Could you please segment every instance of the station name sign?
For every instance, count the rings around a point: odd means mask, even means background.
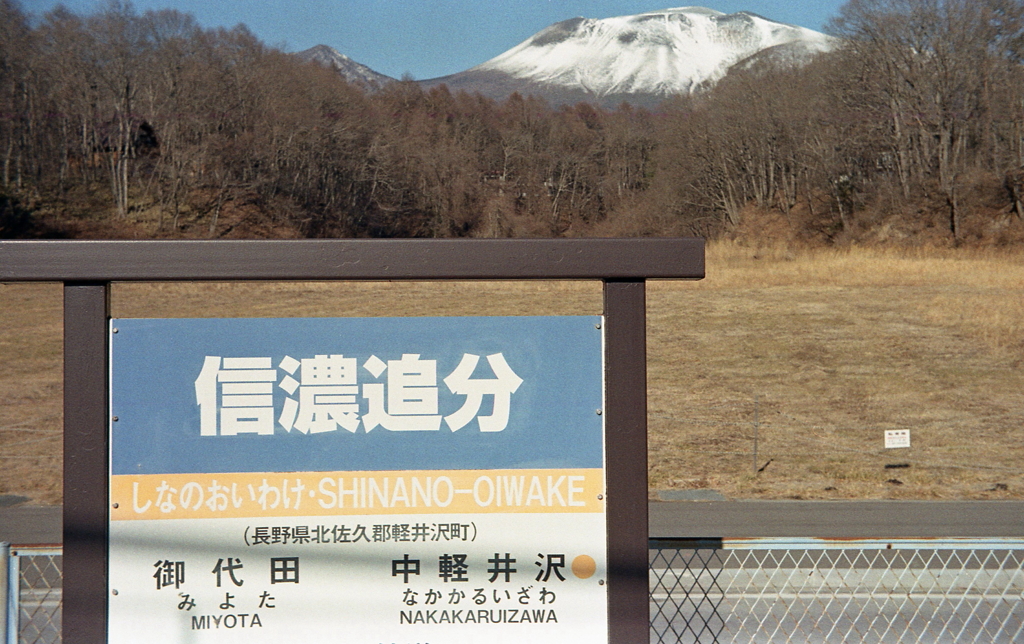
[[[607,641],[603,330],[600,316],[539,317],[204,319],[115,319],[111,321],[110,599],[109,642],[134,642],[142,631],[154,642],[279,642],[285,638],[375,644],[382,642],[522,642]]]

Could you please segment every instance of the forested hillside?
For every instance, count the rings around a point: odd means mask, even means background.
[[[753,235],[821,243],[878,242],[909,244],[1018,243],[1024,236],[1024,3],[1020,0],[850,0],[830,28],[845,44],[808,62],[760,56],[716,85],[647,110],[624,105],[611,112],[585,104],[558,107],[518,94],[503,102],[402,81],[373,92],[345,82],[334,71],[266,46],[243,26],[229,30],[200,28],[191,16],[173,11],[137,13],[128,5],[114,4],[90,16],[60,10],[30,18],[14,0],[0,0],[0,237],[461,237],[632,235]]]

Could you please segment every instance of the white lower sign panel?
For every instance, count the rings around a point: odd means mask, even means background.
[[[218,642],[277,643],[286,641],[366,643],[397,642],[447,642],[452,643],[606,641],[604,548],[602,515],[550,514],[492,515],[445,515],[441,524],[420,515],[389,515],[386,524],[365,521],[326,524],[321,517],[279,520],[224,519],[116,522],[111,531],[112,566],[110,573],[110,642],[137,642],[142,632],[149,643]],[[266,527],[267,543],[244,545],[242,534]]]

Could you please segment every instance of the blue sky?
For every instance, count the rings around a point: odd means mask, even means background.
[[[578,16],[597,18],[633,14],[680,5],[658,0],[522,0],[492,3],[475,0],[435,0],[431,2],[403,0],[133,0],[133,4],[140,13],[150,9],[174,8],[194,15],[204,27],[229,26],[244,22],[265,43],[296,52],[318,44],[326,44],[379,72],[395,77],[408,74],[417,79],[426,79],[462,71],[504,52],[552,23]],[[708,0],[701,5],[728,13],[747,10],[775,20],[819,30],[838,10],[845,0]],[[64,0],[63,5],[78,13],[89,13],[105,5],[105,0]],[[39,16],[58,4],[57,0],[20,0],[25,10]]]

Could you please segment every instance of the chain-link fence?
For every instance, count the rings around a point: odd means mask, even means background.
[[[652,539],[650,563],[651,641],[661,643],[800,643],[837,642],[880,643],[1024,643],[1024,539],[825,540],[810,539],[679,540]]]
[[[733,540],[651,539],[650,549],[651,642],[674,644],[819,642],[898,643],[1012,643],[1024,641],[1024,539],[831,540],[813,539],[741,539]],[[5,644],[53,644],[61,641],[61,550],[52,548],[11,548],[7,581],[12,591],[7,602],[10,619]]]
[[[7,632],[3,641],[7,644],[55,644],[61,642],[62,562],[62,552],[61,548],[11,547],[8,560],[7,575]]]

